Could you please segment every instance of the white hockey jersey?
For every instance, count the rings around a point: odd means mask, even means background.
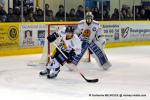
[[[77,55],[81,53],[81,43],[82,43],[78,36],[75,34],[74,34],[73,38],[72,38],[68,40],[66,40],[66,32],[65,34],[66,27],[65,27],[61,29],[57,32],[59,35],[59,39],[58,37],[57,44],[62,47],[60,48],[62,49],[69,52],[71,49],[72,51],[72,47],[75,51],[75,52]]]
[[[79,36],[81,40],[88,40],[89,42],[93,41],[96,42],[94,41],[105,42],[106,41],[104,37],[102,35],[102,29],[99,23],[98,22],[93,20],[93,22],[88,26],[86,22],[86,20],[84,20],[80,21],[80,23],[78,25],[76,31],[75,29],[75,34],[76,32]]]

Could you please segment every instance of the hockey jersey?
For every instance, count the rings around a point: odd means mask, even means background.
[[[98,22],[93,20],[93,22],[89,25],[87,25],[86,20],[84,20],[80,21],[80,23],[78,25],[76,31],[75,29],[75,33],[77,33],[80,39],[83,40],[88,40],[90,42],[95,41],[93,42],[97,41],[101,41],[99,42],[105,41],[105,39],[102,35],[102,29],[99,23]]]
[[[68,52],[70,52],[70,50],[74,49],[76,54],[77,54],[77,55],[81,53],[81,41],[77,35],[75,33],[74,36],[70,39],[66,40],[66,32],[65,34],[66,27],[65,27],[61,29],[57,32],[59,34],[59,38],[57,39],[57,43],[60,48]]]

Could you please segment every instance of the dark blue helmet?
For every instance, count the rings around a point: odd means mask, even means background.
[[[65,31],[66,33],[69,32],[74,33],[74,27],[72,26],[67,26]]]

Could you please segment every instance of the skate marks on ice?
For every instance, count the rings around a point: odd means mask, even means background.
[[[50,80],[45,77],[43,77],[39,76],[39,72],[41,71],[42,67],[36,67],[26,66],[26,61],[27,63],[29,59],[30,61],[33,55],[31,56],[27,55],[29,56],[23,56],[11,57],[7,59],[4,58],[2,63],[0,63],[0,87],[7,87],[13,89],[22,90],[37,91],[47,93],[59,94],[76,96],[79,97],[84,94],[87,95],[88,93],[87,88],[89,88],[88,85],[77,72],[69,72],[67,68],[66,67],[62,67],[61,71],[57,78],[53,80]],[[8,59],[16,59],[13,61],[8,61]],[[90,87],[91,88],[95,88],[92,86],[98,85],[100,84],[95,84]],[[2,57],[1,60],[2,62]],[[79,92],[76,92],[77,91]]]
[[[35,55],[18,56],[8,57],[1,57],[0,60],[0,87],[5,87],[17,90],[21,90],[36,91],[44,93],[56,94],[75,97],[88,97],[89,92],[90,93],[115,93],[128,93],[130,92],[135,93],[145,93],[149,94],[150,92],[150,78],[149,80],[150,72],[150,66],[149,68],[150,63],[149,61],[150,57],[149,55],[150,47],[144,47],[146,51],[143,51],[143,47],[125,47],[127,48],[122,48],[106,49],[106,53],[109,59],[112,64],[112,67],[107,71],[103,71],[96,63],[94,59],[93,58],[91,63],[80,63],[78,67],[83,73],[87,78],[99,78],[100,82],[92,84],[86,83],[82,78],[77,72],[70,72],[64,65],[61,69],[61,71],[56,79],[52,80],[50,80],[45,77],[41,77],[38,75],[42,68],[43,67],[36,67],[26,66],[27,62],[35,57]],[[40,58],[40,55],[36,55],[36,56]]]
[[[79,97],[84,95],[88,95],[88,93],[87,88],[91,89],[95,87],[95,85],[100,85],[98,84],[91,85],[93,86],[89,88],[88,84],[82,79],[80,75],[79,75],[75,72],[68,72],[67,69],[62,69],[62,70],[57,78],[53,80],[50,80],[45,77],[42,77],[38,75],[38,73],[41,69],[41,66],[40,68],[38,67],[30,68],[30,67],[28,68],[14,69],[2,71],[0,71],[0,87],[5,87],[10,88],[16,90],[25,90],[48,93],[53,94],[66,95],[66,96],[70,95],[74,97]],[[25,67],[27,67],[26,65]]]

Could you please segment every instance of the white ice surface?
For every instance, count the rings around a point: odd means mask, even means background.
[[[128,47],[118,48],[106,49],[105,51],[109,59],[113,66],[107,71],[103,71],[97,64],[93,58],[91,63],[80,63],[78,67],[84,74],[88,78],[99,78],[99,83],[89,83],[85,82],[80,75],[76,72],[70,72],[65,66],[61,68],[61,71],[56,79],[50,80],[45,77],[38,76],[39,71],[40,71],[44,68],[40,66],[34,67],[25,65],[31,60],[40,58],[41,54],[35,55],[12,56],[6,57],[0,57],[0,100],[150,100],[150,46],[139,46],[135,47]],[[116,94],[121,95],[129,94],[131,95],[138,94],[143,95],[141,94],[147,95],[142,97],[130,96],[125,97],[113,96],[107,97],[109,96],[89,96],[89,94],[94,95]]]

